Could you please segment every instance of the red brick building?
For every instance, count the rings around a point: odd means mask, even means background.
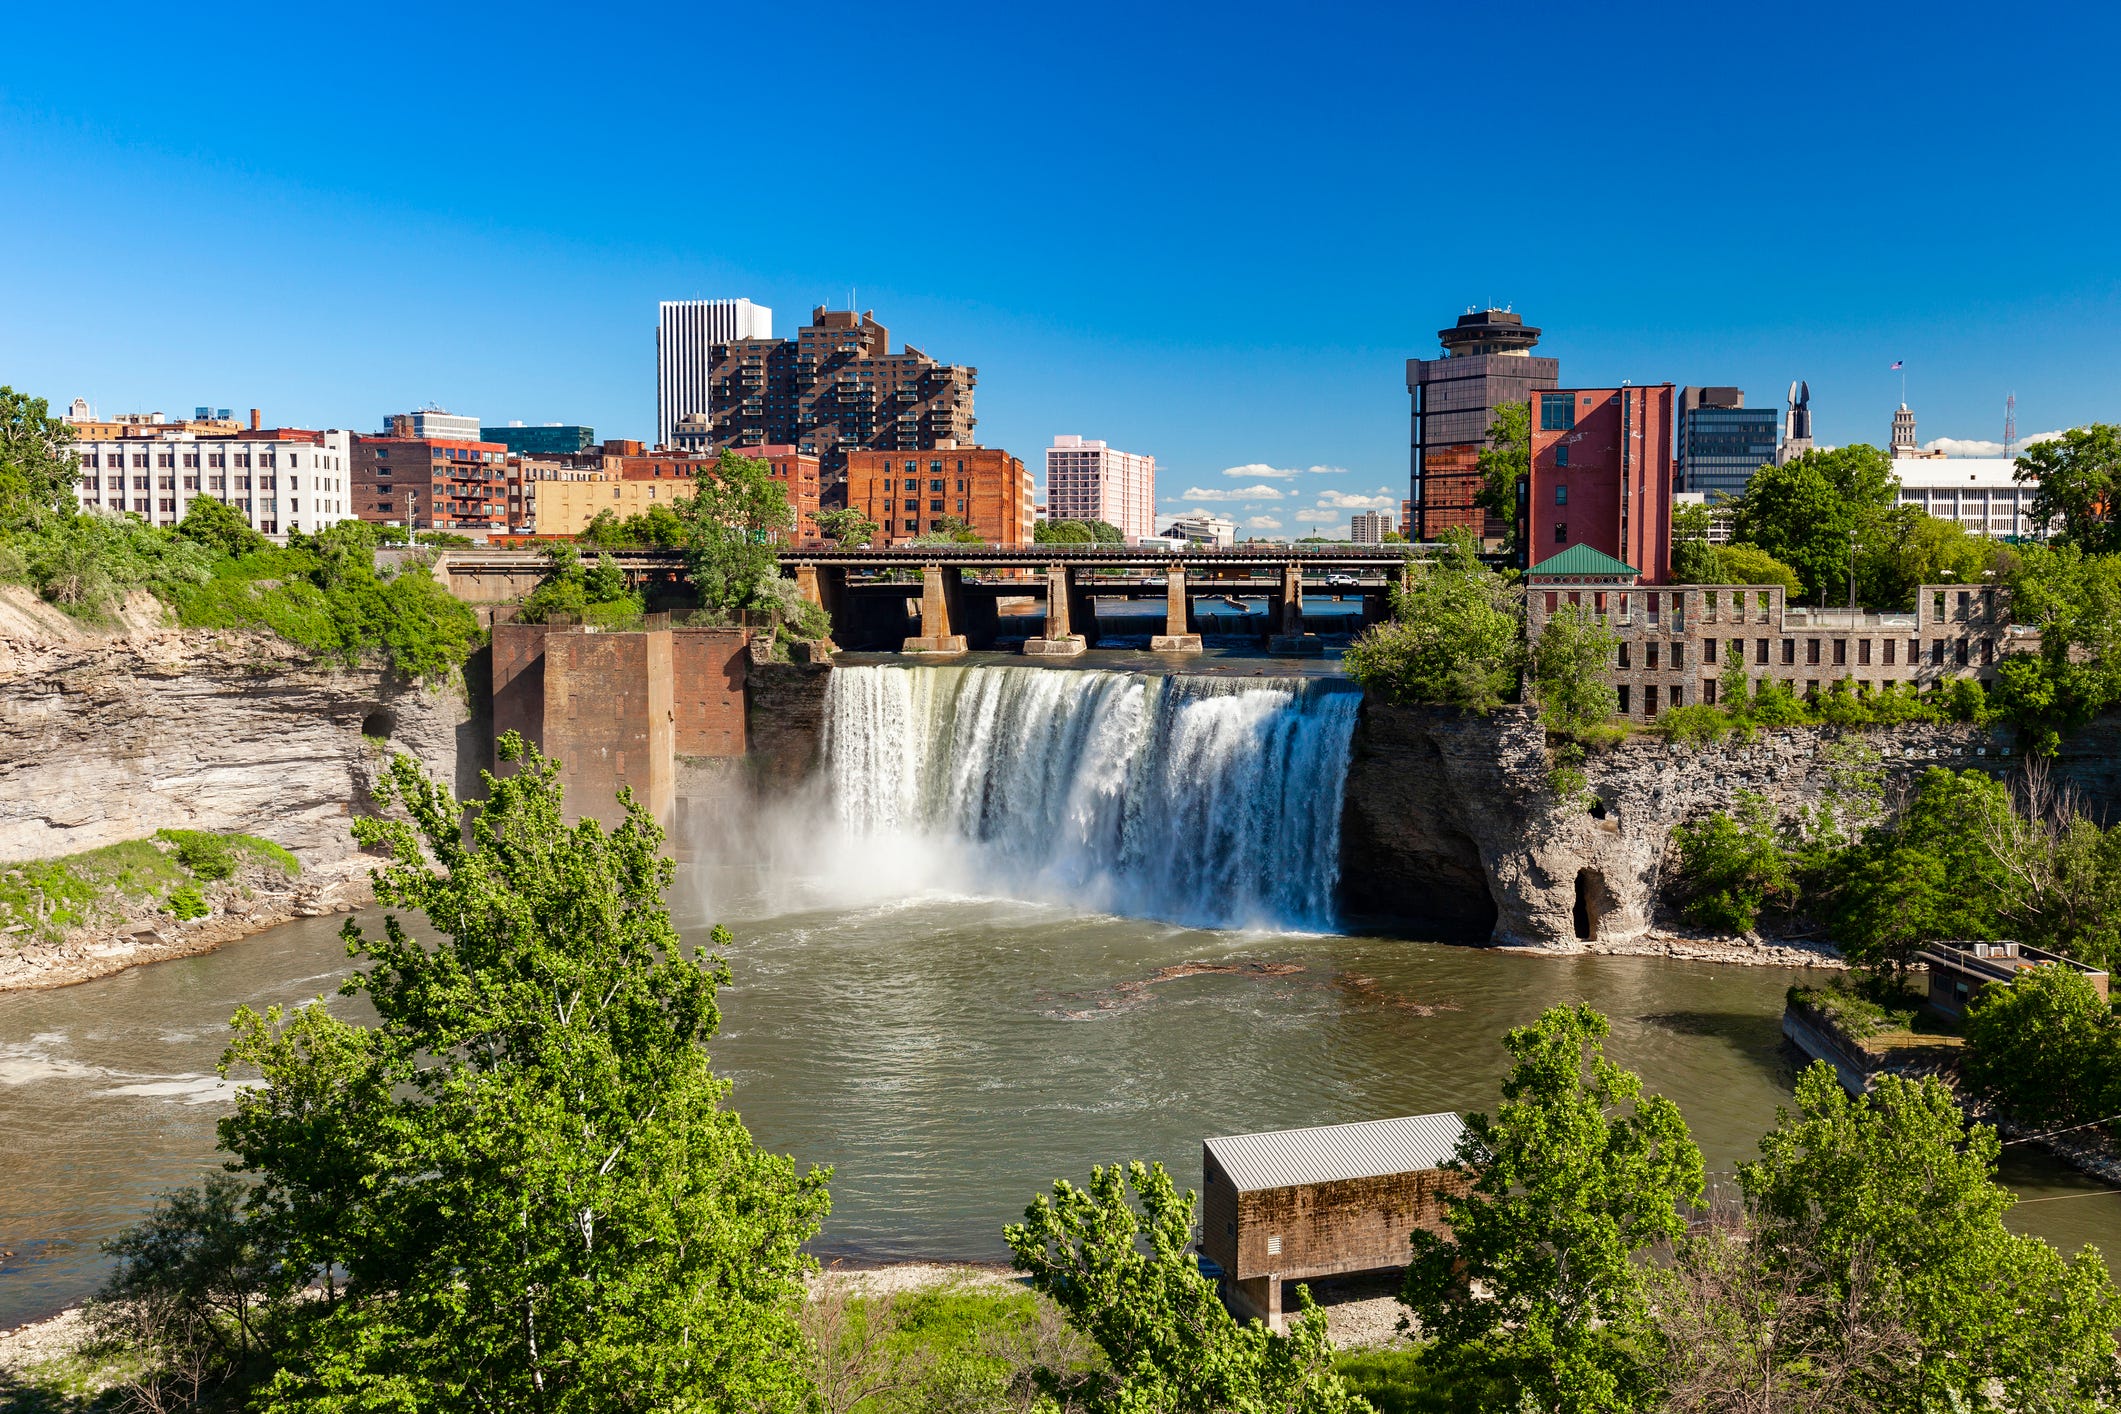
[[[816,518],[820,508],[820,458],[800,452],[794,445],[776,444],[735,449],[743,456],[765,462],[794,510],[793,539],[800,544],[821,540]],[[650,454],[637,453],[616,459],[617,478],[626,482],[668,479],[686,484],[683,494],[690,495],[690,485],[702,468],[712,469],[720,453],[663,451]]]
[[[1675,411],[1675,386],[1667,384],[1600,389],[1562,389],[1532,393],[1530,472],[1523,540],[1526,563],[1541,563],[1577,544],[1589,546],[1638,570],[1645,585],[1670,581],[1670,524],[1673,489],[1672,443]]]
[[[503,532],[509,530],[507,449],[504,444],[431,438],[355,436],[351,454],[352,509],[364,520],[416,529]]]
[[[964,521],[986,543],[1005,546],[1031,545],[1036,508],[1033,478],[1022,460],[998,448],[946,446],[919,452],[853,450],[847,453],[847,505],[879,524],[882,544],[901,544],[933,531],[949,518]]]

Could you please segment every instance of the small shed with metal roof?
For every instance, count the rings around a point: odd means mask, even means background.
[[[1277,1330],[1282,1328],[1281,1282],[1404,1267],[1410,1258],[1410,1236],[1416,1228],[1444,1231],[1443,1202],[1464,1190],[1465,1177],[1442,1169],[1455,1154],[1465,1127],[1456,1113],[1442,1113],[1206,1139],[1203,1153],[1202,1253],[1221,1269],[1226,1300],[1240,1315],[1258,1317]]]

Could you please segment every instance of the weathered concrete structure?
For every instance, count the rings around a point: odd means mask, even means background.
[[[1453,1156],[1464,1127],[1457,1115],[1445,1113],[1212,1139],[1204,1141],[1201,1251],[1223,1271],[1225,1301],[1242,1317],[1256,1317],[1278,1331],[1283,1328],[1283,1282],[1404,1267],[1409,1259],[1408,1238],[1416,1228],[1444,1231],[1443,1202],[1461,1190],[1464,1179],[1441,1168]]]
[[[1916,957],[1927,967],[1927,1006],[1945,1016],[1962,1017],[1973,999],[1990,986],[2007,986],[2026,970],[2045,965],[2069,968],[2082,974],[2103,1002],[2109,997],[2109,974],[2076,960],[2014,941],[1974,941],[1962,947],[1940,942],[1922,946]]]

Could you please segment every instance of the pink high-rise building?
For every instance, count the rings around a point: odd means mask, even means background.
[[[1128,453],[1109,448],[1105,442],[1072,435],[1057,435],[1046,453],[1046,517],[1051,520],[1102,520],[1118,528],[1128,545],[1155,535],[1155,460],[1153,455]]]

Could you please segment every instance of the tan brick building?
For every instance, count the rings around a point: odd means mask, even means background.
[[[1022,460],[997,448],[946,446],[916,453],[897,451],[852,451],[847,454],[847,505],[879,524],[881,544],[902,544],[934,531],[941,522],[953,518],[964,521],[988,545],[1015,546],[1032,544],[1035,515],[1034,479]]]
[[[714,467],[719,454],[662,452],[603,456],[602,469],[575,480],[541,480],[534,483],[537,532],[549,535],[579,535],[602,510],[623,520],[658,506],[668,507],[692,495],[694,482],[701,469]],[[819,505],[819,460],[786,446],[743,449],[743,454],[765,462],[795,511],[792,539],[798,543],[814,543],[821,538],[816,521]]]

